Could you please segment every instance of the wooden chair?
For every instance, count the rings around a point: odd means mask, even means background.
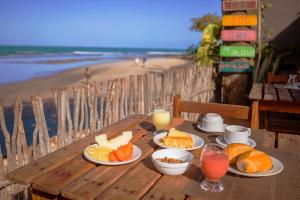
[[[267,76],[267,82],[268,84],[277,83],[287,83],[289,79],[289,75],[275,75],[270,72],[269,72]]]
[[[294,114],[280,113],[272,113],[268,112],[266,113],[265,114],[265,126],[267,130],[277,133],[283,132],[284,133],[299,134],[300,132],[298,129],[299,125],[299,120],[293,120],[289,118],[294,118],[295,116]],[[281,83],[287,83],[289,79],[289,75],[275,75],[269,72],[267,78],[267,82],[268,84]],[[297,79],[299,82],[299,76],[298,74]]]
[[[259,128],[258,103],[256,102],[253,103],[252,108],[247,106],[233,105],[228,104],[210,103],[195,102],[182,100],[180,95],[175,95],[173,101],[173,117],[180,117],[180,113],[182,112],[197,113],[201,114],[204,113],[217,113],[224,117],[226,117],[236,119],[247,120],[251,122],[251,128]]]

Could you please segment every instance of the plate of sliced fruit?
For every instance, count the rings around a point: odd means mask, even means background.
[[[120,135],[109,140],[106,134],[103,134],[95,137],[96,144],[92,144],[85,148],[84,153],[85,158],[92,162],[99,164],[106,165],[120,165],[127,164],[136,160],[139,159],[142,154],[142,152],[140,148],[130,142],[132,138],[132,131],[125,131]]]

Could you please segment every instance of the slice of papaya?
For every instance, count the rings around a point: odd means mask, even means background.
[[[113,150],[109,155],[109,161],[119,161],[117,157],[115,152],[117,151],[115,150]]]

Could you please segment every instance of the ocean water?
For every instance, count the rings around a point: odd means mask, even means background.
[[[146,48],[121,48],[87,47],[72,47],[38,46],[0,46],[0,84],[4,84],[32,79],[57,73],[69,69],[79,67],[83,67],[91,64],[111,62],[136,58],[137,57],[141,58],[158,57],[168,55],[176,55],[181,54],[185,51],[181,49],[168,49]]]

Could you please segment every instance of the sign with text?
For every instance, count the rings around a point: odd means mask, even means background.
[[[220,52],[220,56],[223,57],[241,57],[254,58],[255,56],[255,48],[250,46],[221,46]]]
[[[238,72],[251,72],[253,69],[254,68],[250,66],[249,62],[239,61],[221,61],[219,64],[219,72],[227,73]]]
[[[257,16],[255,15],[224,15],[222,18],[222,25],[225,26],[256,26],[257,24]]]
[[[237,1],[223,1],[223,11],[231,11],[248,10],[256,10],[257,8],[257,0],[241,0]]]
[[[252,30],[223,30],[221,34],[221,37],[223,41],[256,41],[256,31]]]

